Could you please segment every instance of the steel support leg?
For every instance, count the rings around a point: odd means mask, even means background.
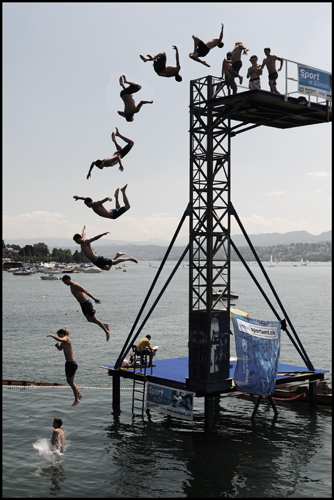
[[[262,396],[259,396],[258,400],[255,407],[251,417],[251,420],[254,420],[259,406],[262,399]]]
[[[213,428],[213,397],[211,396],[205,396],[205,430],[211,431]]]
[[[120,407],[120,375],[116,374],[114,374],[113,377],[113,389],[112,400],[113,406],[115,409]]]
[[[310,381],[309,384],[309,407],[312,408],[316,408],[317,404],[317,381]]]

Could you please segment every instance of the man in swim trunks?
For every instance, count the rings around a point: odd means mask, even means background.
[[[63,422],[61,418],[54,418],[53,422],[53,426],[54,430],[51,439],[51,445],[54,445],[57,451],[58,449],[60,453],[63,453],[65,446],[65,436],[64,431],[59,427],[61,427]]]
[[[127,81],[125,75],[122,75],[119,80],[119,82],[123,89],[120,94],[120,96],[124,103],[124,112],[118,110],[118,114],[126,119],[127,121],[132,122],[134,119],[134,114],[139,112],[143,104],[149,103],[153,103],[153,99],[152,101],[142,100],[137,106],[134,100],[132,95],[137,92],[142,88],[139,84],[132,82]],[[130,87],[125,87],[124,83],[128,84]]]
[[[269,77],[269,84],[271,92],[280,94],[281,93],[277,90],[276,81],[278,77],[278,74],[276,70],[276,65],[275,60],[280,61],[280,66],[278,70],[279,71],[281,71],[283,64],[283,58],[281,58],[275,55],[271,55],[271,49],[267,47],[264,50],[266,57],[263,61],[261,66],[262,70],[266,65],[268,71]]]
[[[95,213],[99,216],[112,219],[116,219],[126,212],[126,211],[130,209],[130,205],[127,197],[125,193],[127,187],[127,183],[121,190],[123,197],[124,206],[121,207],[118,200],[119,188],[116,189],[115,194],[115,204],[116,208],[114,209],[108,210],[104,207],[103,203],[107,201],[111,201],[113,199],[109,197],[102,200],[94,202],[91,198],[85,197],[73,196],[75,200],[83,200],[87,207],[92,208]]]
[[[145,62],[149,61],[153,61],[153,65],[154,69],[158,76],[165,77],[174,77],[177,82],[181,82],[182,78],[179,72],[181,68],[179,61],[179,56],[178,49],[175,45],[171,46],[175,49],[176,53],[176,66],[170,65],[166,65],[166,59],[167,61],[166,52],[163,51],[156,55],[155,56],[147,55],[147,58],[140,54],[140,58]]]
[[[238,93],[237,92],[237,86],[235,82],[235,78],[231,73],[232,66],[231,65],[232,52],[228,52],[226,55],[226,59],[223,60],[222,69],[222,79],[226,81],[227,86],[231,88],[234,94]],[[238,75],[239,79],[243,78]]]
[[[192,37],[194,41],[194,51],[189,54],[189,57],[195,61],[199,62],[208,67],[211,66],[205,62],[199,59],[201,57],[205,57],[209,52],[213,48],[217,46],[221,48],[225,45],[222,41],[224,24],[221,23],[222,26],[220,35],[218,39],[213,39],[206,43],[206,44],[201,40],[197,37],[193,35]]]
[[[257,64],[258,60],[258,56],[254,55],[249,58],[252,65],[252,66],[248,68],[247,76],[250,80],[249,81],[249,89],[252,90],[257,89],[261,89],[260,75],[262,74],[262,70],[261,65]]]
[[[80,403],[80,399],[83,397],[78,388],[74,382],[74,376],[78,366],[74,358],[73,351],[72,341],[69,337],[69,330],[65,329],[59,329],[56,336],[52,334],[47,335],[47,337],[51,337],[60,342],[60,344],[56,343],[55,346],[59,351],[63,350],[66,362],[65,365],[65,371],[68,383],[72,389],[74,394],[75,400],[71,406],[74,406]]]
[[[91,178],[91,172],[94,167],[95,166],[102,170],[105,167],[111,167],[119,163],[119,170],[122,171],[124,170],[121,160],[124,156],[129,153],[135,143],[131,140],[125,137],[120,134],[117,127],[115,127],[116,133],[112,132],[111,137],[117,149],[113,156],[109,158],[102,160],[97,160],[92,163],[88,172],[87,179]],[[124,140],[127,144],[123,149],[118,145],[116,141],[115,136],[117,136]]]
[[[239,76],[239,72],[242,66],[242,63],[241,58],[243,54],[246,55],[249,49],[245,47],[242,43],[243,42],[236,42],[235,45],[234,49],[232,51],[231,63],[231,67],[229,71],[233,77],[238,77],[241,85],[243,80],[243,76]]]
[[[110,234],[110,232],[106,232],[89,239],[86,239],[86,234],[85,232],[86,226],[83,227],[82,235],[78,234],[78,233],[74,235],[73,239],[77,244],[81,245],[81,249],[84,254],[92,263],[98,267],[103,270],[109,271],[112,266],[122,262],[129,261],[137,263],[139,262],[133,257],[120,257],[126,253],[124,252],[118,252],[113,259],[108,259],[97,255],[93,250],[91,246],[91,242],[95,241],[105,235]]]
[[[83,313],[87,320],[90,322],[96,323],[106,334],[106,340],[108,341],[110,337],[109,323],[104,323],[95,317],[96,312],[91,301],[87,299],[86,294],[93,299],[96,303],[100,304],[102,302],[96,298],[86,290],[80,285],[78,283],[72,282],[71,277],[65,274],[62,278],[63,283],[68,286],[70,286],[71,292],[80,304]]]

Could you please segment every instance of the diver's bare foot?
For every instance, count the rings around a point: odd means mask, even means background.
[[[123,188],[121,188],[122,193],[124,194],[125,191],[127,187],[127,183]]]
[[[115,142],[115,134],[113,131],[111,135],[113,141]]]
[[[125,254],[125,252],[117,252],[117,253],[114,259],[116,259]]]
[[[131,256],[131,258],[130,256],[128,260],[134,262],[138,264],[138,260],[134,258]]]
[[[71,406],[75,406],[80,403],[80,400],[75,400],[74,403],[73,402]]]
[[[81,399],[83,396],[80,392],[78,395],[79,400],[81,400]]]
[[[140,58],[145,62],[147,62],[147,60],[144,56],[140,55]]]
[[[120,135],[117,127],[115,127],[117,137],[118,136]]]
[[[116,199],[118,198],[119,188],[117,188],[114,195]]]

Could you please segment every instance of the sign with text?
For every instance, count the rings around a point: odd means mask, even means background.
[[[281,323],[276,321],[264,321],[247,318],[232,314],[232,318],[235,336],[235,340],[237,356],[237,364],[235,369],[234,378],[235,385],[238,390],[252,394],[268,396],[274,392],[280,351]]]
[[[194,392],[182,391],[168,387],[148,382],[147,385],[146,409],[153,409],[171,416],[188,420],[193,420],[193,402]]]
[[[304,66],[298,65],[298,91],[301,93],[318,97],[323,98],[327,100],[332,100],[332,74],[322,71]]]

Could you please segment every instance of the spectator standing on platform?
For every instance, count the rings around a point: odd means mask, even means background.
[[[226,59],[223,60],[222,71],[222,77],[225,81],[227,85],[227,86],[231,88],[234,94],[238,93],[237,92],[237,86],[235,82],[235,78],[231,73],[232,66],[231,65],[232,52],[228,52],[226,55]],[[242,81],[242,77],[238,75],[238,79]]]
[[[267,48],[263,49],[266,56],[262,63],[261,68],[262,69],[266,66],[268,71],[269,77],[269,84],[271,92],[280,94],[277,89],[276,83],[278,76],[278,74],[276,70],[276,60],[280,62],[280,66],[278,70],[279,71],[281,71],[283,64],[283,58],[281,58],[275,55],[271,55],[271,49],[267,47]]]
[[[199,59],[201,57],[205,57],[209,52],[213,48],[217,46],[221,48],[225,45],[222,41],[224,24],[222,22],[221,27],[222,25],[221,32],[219,38],[213,39],[206,43],[206,44],[201,40],[197,37],[193,35],[192,37],[194,41],[194,51],[189,54],[189,57],[195,61],[199,62],[208,67],[211,66],[205,62]]]
[[[137,263],[139,262],[133,257],[120,257],[126,253],[124,252],[118,252],[113,259],[110,259],[99,256],[94,252],[91,246],[91,242],[95,241],[105,235],[110,234],[110,232],[106,232],[89,239],[86,239],[86,235],[85,232],[86,226],[83,227],[82,235],[78,234],[78,233],[74,235],[73,239],[77,244],[81,245],[81,250],[88,259],[96,266],[103,270],[109,271],[112,266],[122,262],[129,261]]]
[[[249,89],[252,90],[257,89],[261,89],[260,75],[262,75],[262,70],[261,65],[258,64],[258,58],[256,55],[252,55],[249,59],[252,65],[248,68],[247,77],[248,79],[249,77]]]
[[[139,112],[143,104],[149,103],[153,103],[153,100],[148,101],[143,99],[137,106],[133,98],[133,94],[137,92],[142,88],[141,85],[136,83],[127,81],[125,75],[122,75],[119,80],[119,82],[123,89],[120,94],[120,96],[124,103],[124,112],[118,110],[118,114],[126,119],[127,121],[132,122],[134,119],[134,114]],[[130,86],[126,88],[124,84],[128,84]]]
[[[110,337],[109,323],[104,323],[95,317],[96,312],[91,301],[85,296],[87,295],[92,298],[96,303],[100,304],[102,302],[96,298],[86,290],[80,285],[78,283],[72,282],[71,277],[65,274],[62,278],[63,283],[68,286],[70,286],[71,292],[80,304],[83,313],[87,320],[87,321],[95,323],[103,329],[106,334],[106,340],[108,341]]]
[[[63,423],[61,418],[54,418],[53,422],[53,426],[54,430],[51,439],[51,445],[54,445],[56,449],[57,450],[61,453],[63,453],[65,446],[65,436],[64,432],[61,428],[62,424]]]
[[[119,132],[116,126],[116,134],[112,131],[111,137],[117,149],[113,156],[109,158],[102,160],[97,160],[92,163],[88,172],[87,179],[91,178],[91,172],[94,167],[95,166],[102,170],[105,167],[111,167],[119,163],[119,170],[123,172],[124,168],[122,164],[121,159],[128,154],[134,145],[134,141],[123,136]],[[117,144],[115,136],[119,137],[128,144],[123,148]]]
[[[123,197],[124,206],[121,207],[118,200],[119,188],[116,189],[115,194],[115,209],[108,210],[104,207],[103,203],[107,201],[111,201],[113,198],[108,197],[102,200],[94,202],[91,198],[87,197],[72,196],[76,200],[83,200],[87,207],[92,208],[95,213],[100,216],[105,218],[116,219],[126,212],[126,211],[130,209],[130,205],[127,197],[125,193],[127,187],[127,183],[121,190]]]
[[[176,81],[181,82],[182,78],[179,72],[181,68],[179,61],[179,56],[178,49],[175,45],[171,46],[175,49],[176,53],[176,66],[170,65],[166,65],[167,56],[166,58],[166,52],[161,52],[155,56],[147,55],[147,58],[140,54],[140,57],[144,62],[153,61],[153,65],[154,69],[158,76],[165,77],[174,77]]]
[[[47,335],[47,337],[51,337],[60,342],[60,344],[56,343],[55,346],[59,351],[63,350],[66,362],[65,365],[65,372],[67,379],[68,384],[69,384],[73,391],[75,399],[74,403],[70,406],[74,406],[80,403],[80,399],[83,397],[78,388],[74,382],[74,377],[78,366],[74,358],[72,341],[69,337],[69,330],[65,329],[59,329],[56,336],[52,334]]]

